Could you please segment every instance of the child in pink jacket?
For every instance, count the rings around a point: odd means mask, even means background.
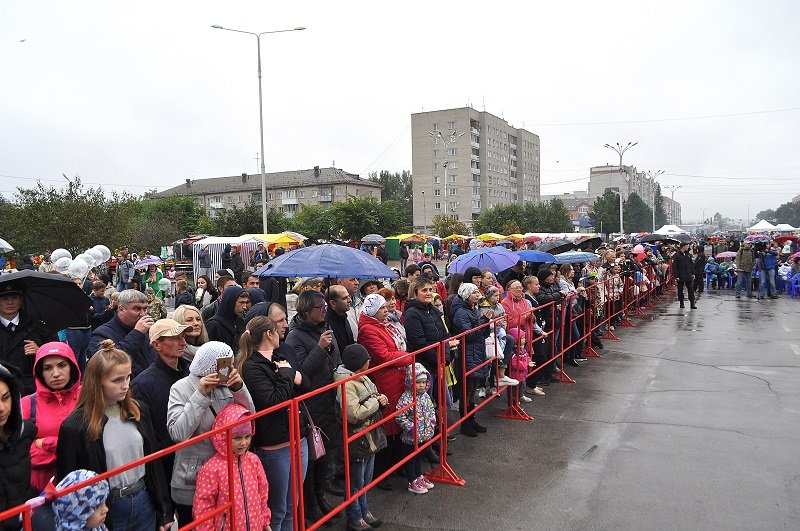
[[[235,505],[234,514],[235,522],[231,526],[229,520],[231,514],[227,511],[197,526],[197,531],[235,530],[270,531],[271,514],[267,504],[268,496],[268,486],[266,476],[260,460],[254,453],[248,451],[255,428],[254,421],[238,424],[232,431],[234,464],[234,497]],[[217,453],[202,466],[198,473],[193,509],[194,518],[199,519],[229,501],[229,491],[226,432],[222,432],[212,437],[212,441]],[[223,408],[216,417],[213,429],[228,425],[251,414],[246,408],[236,403],[232,403]]]

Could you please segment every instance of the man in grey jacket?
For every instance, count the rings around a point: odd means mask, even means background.
[[[742,287],[744,285],[748,298],[752,298],[752,273],[755,257],[752,249],[752,245],[750,241],[744,241],[742,246],[738,251],[735,259],[737,276],[735,288],[735,297],[740,299]]]

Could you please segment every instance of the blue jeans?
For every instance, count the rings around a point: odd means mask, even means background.
[[[374,468],[375,456],[376,455],[372,454],[362,460],[350,460],[350,495],[354,494],[372,481]],[[348,521],[357,521],[364,517],[369,511],[367,500],[367,493],[365,492],[346,507],[346,513]]]
[[[107,502],[110,510],[111,522],[114,531],[132,531],[155,530],[157,525],[155,509],[149,495],[147,489],[143,489],[130,497],[109,497]]]
[[[84,371],[87,363],[89,342],[91,334],[91,329],[77,329],[67,328],[67,343],[74,352],[78,365],[82,374]]]
[[[752,272],[739,271],[737,275],[736,283],[735,288],[735,294],[739,296],[743,286],[750,297],[752,294]]]
[[[777,295],[776,284],[776,269],[762,269],[760,272],[759,296],[763,298],[767,290],[767,283],[769,283],[769,293],[772,297]]]
[[[266,450],[256,447],[255,452],[260,459],[265,471],[269,486],[268,503],[271,513],[271,527],[273,531],[293,531],[294,504],[292,498],[291,475],[291,459],[290,446],[272,450]],[[305,438],[301,442],[302,468],[302,479],[305,480],[308,462],[307,451],[307,442]],[[302,490],[302,482],[298,487]]]

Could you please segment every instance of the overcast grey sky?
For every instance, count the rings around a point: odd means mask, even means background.
[[[255,37],[210,28],[212,24],[256,32],[306,26],[306,31],[263,36],[266,169],[276,171],[332,165],[365,176],[369,171],[411,169],[410,113],[472,104],[541,136],[542,190],[547,194],[586,188],[590,165],[617,164],[617,156],[602,145],[638,141],[623,159],[641,170],[665,170],[661,183],[682,186],[674,195],[682,203],[684,222],[701,218],[701,208],[737,219],[779,205],[800,193],[800,156],[796,149],[800,110],[800,30],[800,3],[795,1],[477,2],[255,1],[79,2],[6,0],[0,22],[0,192],[10,198],[17,186],[32,186],[37,178],[62,187],[62,174],[136,193],[179,185],[186,179],[256,172],[259,147]]]

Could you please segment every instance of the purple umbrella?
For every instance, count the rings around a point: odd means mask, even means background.
[[[519,255],[501,247],[492,247],[474,250],[460,256],[448,266],[448,272],[451,273],[455,272],[462,273],[469,267],[476,267],[481,270],[488,269],[496,274],[511,267],[520,261]]]
[[[135,266],[136,269],[146,269],[150,265],[154,265],[161,266],[162,260],[158,257],[152,255],[147,257],[140,260]]]

